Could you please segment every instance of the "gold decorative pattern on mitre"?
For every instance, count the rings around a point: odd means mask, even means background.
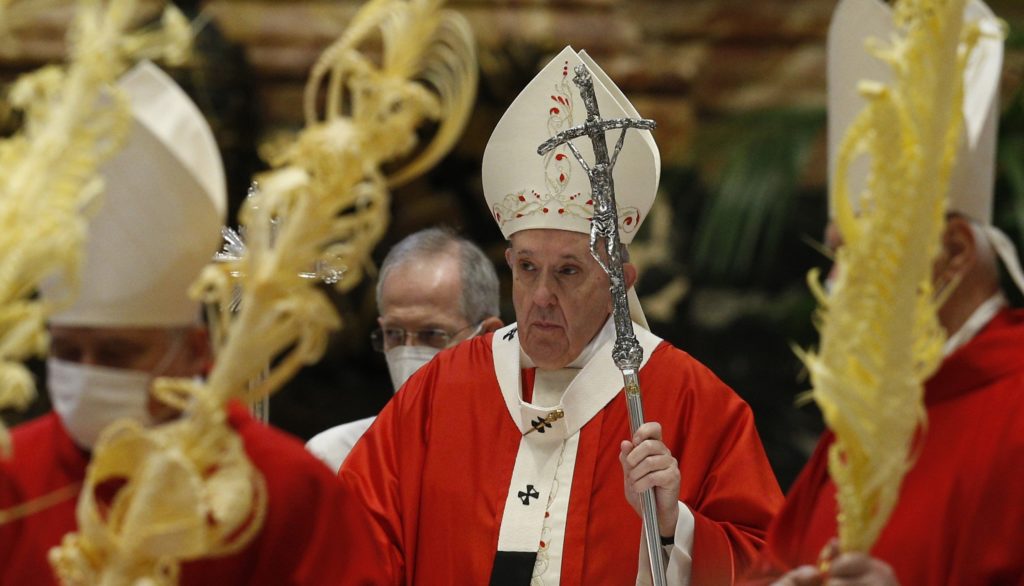
[[[134,58],[163,56],[174,62],[186,58],[190,39],[188,23],[176,9],[168,6],[159,29],[129,35],[137,3],[129,0],[81,1],[69,32],[69,63],[66,67],[48,66],[19,78],[9,93],[9,106],[24,113],[24,126],[13,136],[0,140],[0,286],[0,407],[24,408],[35,395],[34,381],[21,362],[31,356],[44,356],[48,342],[44,324],[49,314],[73,300],[69,298],[52,303],[31,297],[42,280],[59,273],[72,287],[76,283],[81,251],[87,229],[87,214],[94,199],[102,196],[103,186],[97,172],[100,165],[118,150],[132,124],[129,109],[114,83]],[[29,2],[7,3],[1,15],[17,14],[19,19],[27,18]],[[0,457],[10,450],[8,432],[0,422]]]
[[[981,31],[976,23],[964,23],[965,0],[899,0],[893,9],[897,35],[870,43],[870,51],[893,69],[893,84],[862,80],[858,89],[868,104],[846,133],[838,152],[832,196],[836,223],[845,243],[837,252],[838,277],[830,294],[823,292],[813,272],[808,279],[819,303],[820,350],[801,353],[813,383],[812,395],[837,439],[829,452],[829,470],[837,488],[839,538],[842,551],[870,551],[896,503],[903,478],[914,462],[917,435],[926,423],[922,384],[940,364],[945,334],[937,319],[938,300],[932,284],[932,263],[938,252],[957,145],[963,124],[963,71]],[[853,160],[866,154],[870,160],[870,172],[856,212],[850,196],[847,177]]]
[[[193,286],[193,295],[208,305],[216,359],[206,383],[174,379],[157,379],[154,392],[162,401],[180,408],[184,414],[172,423],[147,429],[128,423],[116,424],[101,434],[78,509],[79,530],[50,554],[65,584],[174,584],[182,561],[230,553],[244,546],[260,530],[266,507],[265,485],[258,471],[246,457],[241,441],[225,420],[225,404],[232,399],[257,401],[275,391],[300,368],[321,358],[331,330],[340,327],[340,319],[325,293],[306,276],[321,262],[342,270],[334,286],[345,292],[360,280],[388,220],[388,185],[406,181],[427,169],[449,150],[462,130],[474,100],[477,71],[472,31],[460,14],[441,9],[439,1],[372,0],[358,12],[343,35],[327,49],[314,68],[306,89],[306,129],[270,159],[273,169],[259,177],[259,189],[239,211],[246,244],[239,258],[208,265]],[[426,123],[437,124],[432,142],[416,152],[417,128]],[[116,494],[101,501],[98,490],[110,480],[121,484]],[[314,106],[322,87],[326,92],[326,113],[321,117]],[[383,162],[408,160],[389,176],[381,171]],[[363,54],[364,45],[380,52],[378,62]]]

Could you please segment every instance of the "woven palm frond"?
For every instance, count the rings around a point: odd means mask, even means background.
[[[882,530],[898,498],[901,481],[915,460],[915,439],[925,423],[923,383],[940,365],[945,334],[936,317],[938,306],[932,284],[932,263],[938,252],[945,216],[950,178],[962,126],[963,70],[980,32],[975,23],[963,23],[965,0],[900,0],[894,9],[897,37],[877,40],[869,48],[894,71],[891,85],[863,80],[858,88],[869,104],[848,130],[838,153],[833,192],[835,222],[845,241],[837,253],[838,279],[831,294],[823,294],[814,275],[810,280],[819,301],[820,350],[802,354],[813,383],[812,395],[837,438],[829,453],[829,471],[837,487],[840,544],[843,550],[868,551]],[[846,185],[851,161],[864,154],[871,158],[868,182],[856,211]]]

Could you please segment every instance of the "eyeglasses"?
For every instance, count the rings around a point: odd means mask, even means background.
[[[471,324],[451,333],[441,329],[432,328],[415,331],[408,331],[402,328],[378,328],[371,332],[370,337],[372,346],[375,351],[382,352],[401,345],[412,345],[425,346],[440,349],[448,347],[452,340],[461,333],[474,326]]]

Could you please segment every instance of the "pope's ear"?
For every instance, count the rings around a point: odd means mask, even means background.
[[[635,283],[637,278],[637,271],[636,267],[631,263],[627,262],[623,264],[623,273],[626,283],[626,289],[632,288]]]

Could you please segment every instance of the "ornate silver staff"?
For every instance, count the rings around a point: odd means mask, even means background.
[[[573,82],[578,86],[587,111],[587,118],[584,124],[560,132],[539,146],[538,153],[543,156],[561,144],[566,144],[587,174],[591,185],[594,210],[590,236],[591,254],[609,276],[616,336],[612,352],[613,359],[623,377],[632,434],[644,423],[640,389],[637,374],[643,358],[643,350],[635,336],[629,310],[623,269],[612,171],[623,144],[627,129],[632,128],[651,130],[655,128],[654,120],[625,118],[605,120],[601,118],[590,72],[585,65],[577,65],[574,69]],[[666,586],[666,580],[652,488],[640,494],[644,533],[655,586]],[[571,141],[589,135],[595,156],[595,164],[589,165]],[[606,131],[622,128],[613,156],[609,159]],[[600,240],[604,240],[608,263],[603,262],[600,252]]]

